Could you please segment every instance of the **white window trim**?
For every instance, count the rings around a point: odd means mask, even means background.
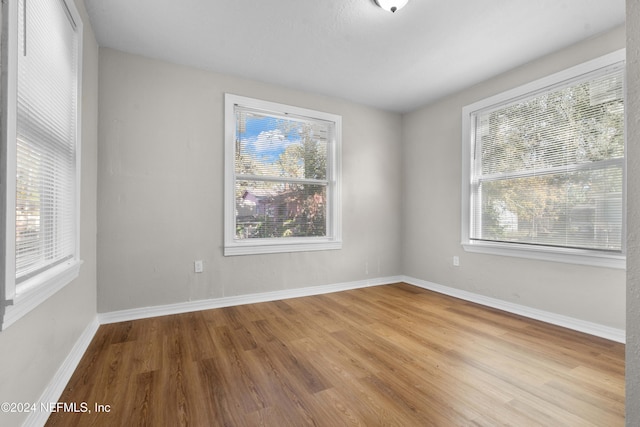
[[[225,226],[224,239],[224,256],[275,253],[342,249],[341,188],[341,137],[342,131],[341,116],[333,114],[225,93],[225,169],[224,222]],[[278,114],[289,114],[334,122],[335,126],[334,142],[330,144],[329,155],[331,159],[327,162],[329,166],[327,191],[333,196],[328,197],[327,216],[327,236],[321,237],[297,237],[274,239],[235,239],[235,154],[236,126],[234,109],[235,105],[239,105]]]
[[[490,97],[466,106],[462,109],[462,192],[461,215],[461,243],[464,249],[470,252],[566,263],[622,269],[626,269],[626,207],[626,169],[625,167],[623,207],[623,225],[622,229],[623,243],[622,254],[615,254],[604,252],[579,249],[544,247],[531,245],[470,240],[470,233],[471,220],[470,216],[471,152],[473,148],[474,139],[472,123],[472,114],[477,111],[491,107],[528,94],[547,89],[562,82],[575,78],[581,75],[625,61],[625,48],[521,86]]]
[[[4,286],[1,290],[0,301],[3,305],[0,309],[0,330],[4,330],[35,308],[73,280],[78,277],[81,264],[80,251],[81,131],[82,70],[83,36],[83,22],[73,0],[63,0],[72,18],[75,22],[78,35],[77,106],[76,145],[76,237],[74,257],[29,279],[18,286],[16,285],[15,258],[15,244],[16,226],[15,222],[16,182],[16,162],[8,159],[16,159],[16,120],[18,44],[17,30],[18,26],[18,6],[17,1],[10,0],[3,10],[7,15],[7,28],[5,34],[7,41],[6,63],[4,66],[7,74],[6,89],[6,132],[3,137],[7,155],[5,161],[6,179],[0,191],[4,192],[5,221],[3,233],[4,247]]]

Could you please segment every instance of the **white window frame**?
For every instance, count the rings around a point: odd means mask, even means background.
[[[512,100],[553,89],[553,87],[591,72],[625,62],[625,48],[535,81],[465,106],[462,111],[462,193],[461,216],[461,244],[466,251],[470,252],[532,259],[622,269],[626,268],[626,155],[625,159],[625,171],[623,179],[623,201],[622,250],[620,254],[601,251],[520,244],[471,240],[470,235],[472,223],[471,212],[472,203],[471,201],[472,155],[475,137],[474,132],[474,113],[486,109],[506,103]]]
[[[332,250],[342,249],[341,214],[341,150],[342,118],[338,115],[226,93],[225,98],[225,168],[224,225],[224,256],[305,251]],[[236,105],[263,111],[267,114],[282,115],[290,115],[300,118],[328,121],[334,123],[334,131],[333,140],[329,141],[328,148],[327,169],[327,236],[270,238],[258,239],[236,239],[235,190],[236,177],[235,168],[236,119],[235,110]]]
[[[78,276],[81,264],[80,255],[80,207],[81,123],[83,27],[82,20],[73,0],[62,0],[75,24],[75,30],[78,35],[77,70],[77,110],[75,139],[76,143],[75,210],[75,250],[72,258],[43,271],[18,284],[16,282],[16,269],[15,265],[16,253],[16,159],[17,117],[16,104],[17,100],[18,40],[18,23],[19,15],[17,0],[11,0],[4,3],[3,12],[7,14],[7,26],[3,34],[6,41],[6,52],[3,52],[3,71],[6,71],[6,81],[2,82],[5,97],[1,100],[6,103],[5,115],[6,131],[2,136],[2,149],[6,155],[1,168],[5,174],[0,177],[4,226],[1,231],[4,255],[0,269],[3,276],[3,284],[0,297],[0,331],[5,329],[39,305]]]

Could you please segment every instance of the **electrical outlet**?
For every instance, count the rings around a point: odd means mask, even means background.
[[[203,261],[201,260],[198,260],[194,261],[194,269],[195,273],[202,273],[203,271]]]
[[[457,266],[456,267],[460,265],[459,257],[457,256],[453,256],[453,266]]]

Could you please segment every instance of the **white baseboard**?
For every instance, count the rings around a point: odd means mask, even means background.
[[[409,284],[461,299],[526,317],[542,321],[551,324],[586,333],[621,343],[625,343],[626,339],[626,334],[624,330],[614,328],[566,316],[529,307],[469,292],[406,276],[402,276],[402,281]]]
[[[124,310],[97,314],[100,324],[106,324],[174,314],[178,314],[196,311],[255,303],[280,300],[335,292],[394,283],[402,281],[402,276],[391,276],[366,280],[334,284],[252,294],[203,300],[199,300],[173,304]]]
[[[85,352],[92,340],[100,325],[96,316],[85,329],[74,345],[73,347],[40,397],[37,404],[43,403],[58,402],[58,401]],[[23,424],[23,426],[44,426],[51,412],[41,411],[39,407],[37,411],[31,412]]]
[[[512,303],[406,276],[392,276],[367,280],[270,292],[181,303],[103,313],[98,314],[86,328],[40,397],[39,402],[57,402],[99,327],[104,324],[218,308],[323,294],[361,288],[403,282],[422,288],[526,317],[622,343],[625,343],[625,331],[618,329]],[[23,426],[44,426],[50,413],[37,411],[30,413]]]
[[[441,285],[407,276],[392,276],[367,280],[262,293],[195,301],[157,306],[132,309],[97,314],[100,324],[105,324],[175,314],[218,308],[293,298],[329,293],[380,285],[403,282],[429,290],[537,320],[622,343],[626,340],[625,331],[586,321],[509,302]]]

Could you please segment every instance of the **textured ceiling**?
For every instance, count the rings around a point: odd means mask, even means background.
[[[90,19],[100,45],[150,57],[336,97],[392,111],[406,112],[539,57],[622,24],[625,17],[625,0],[410,0],[405,8],[393,14],[378,8],[371,0],[85,0]]]

